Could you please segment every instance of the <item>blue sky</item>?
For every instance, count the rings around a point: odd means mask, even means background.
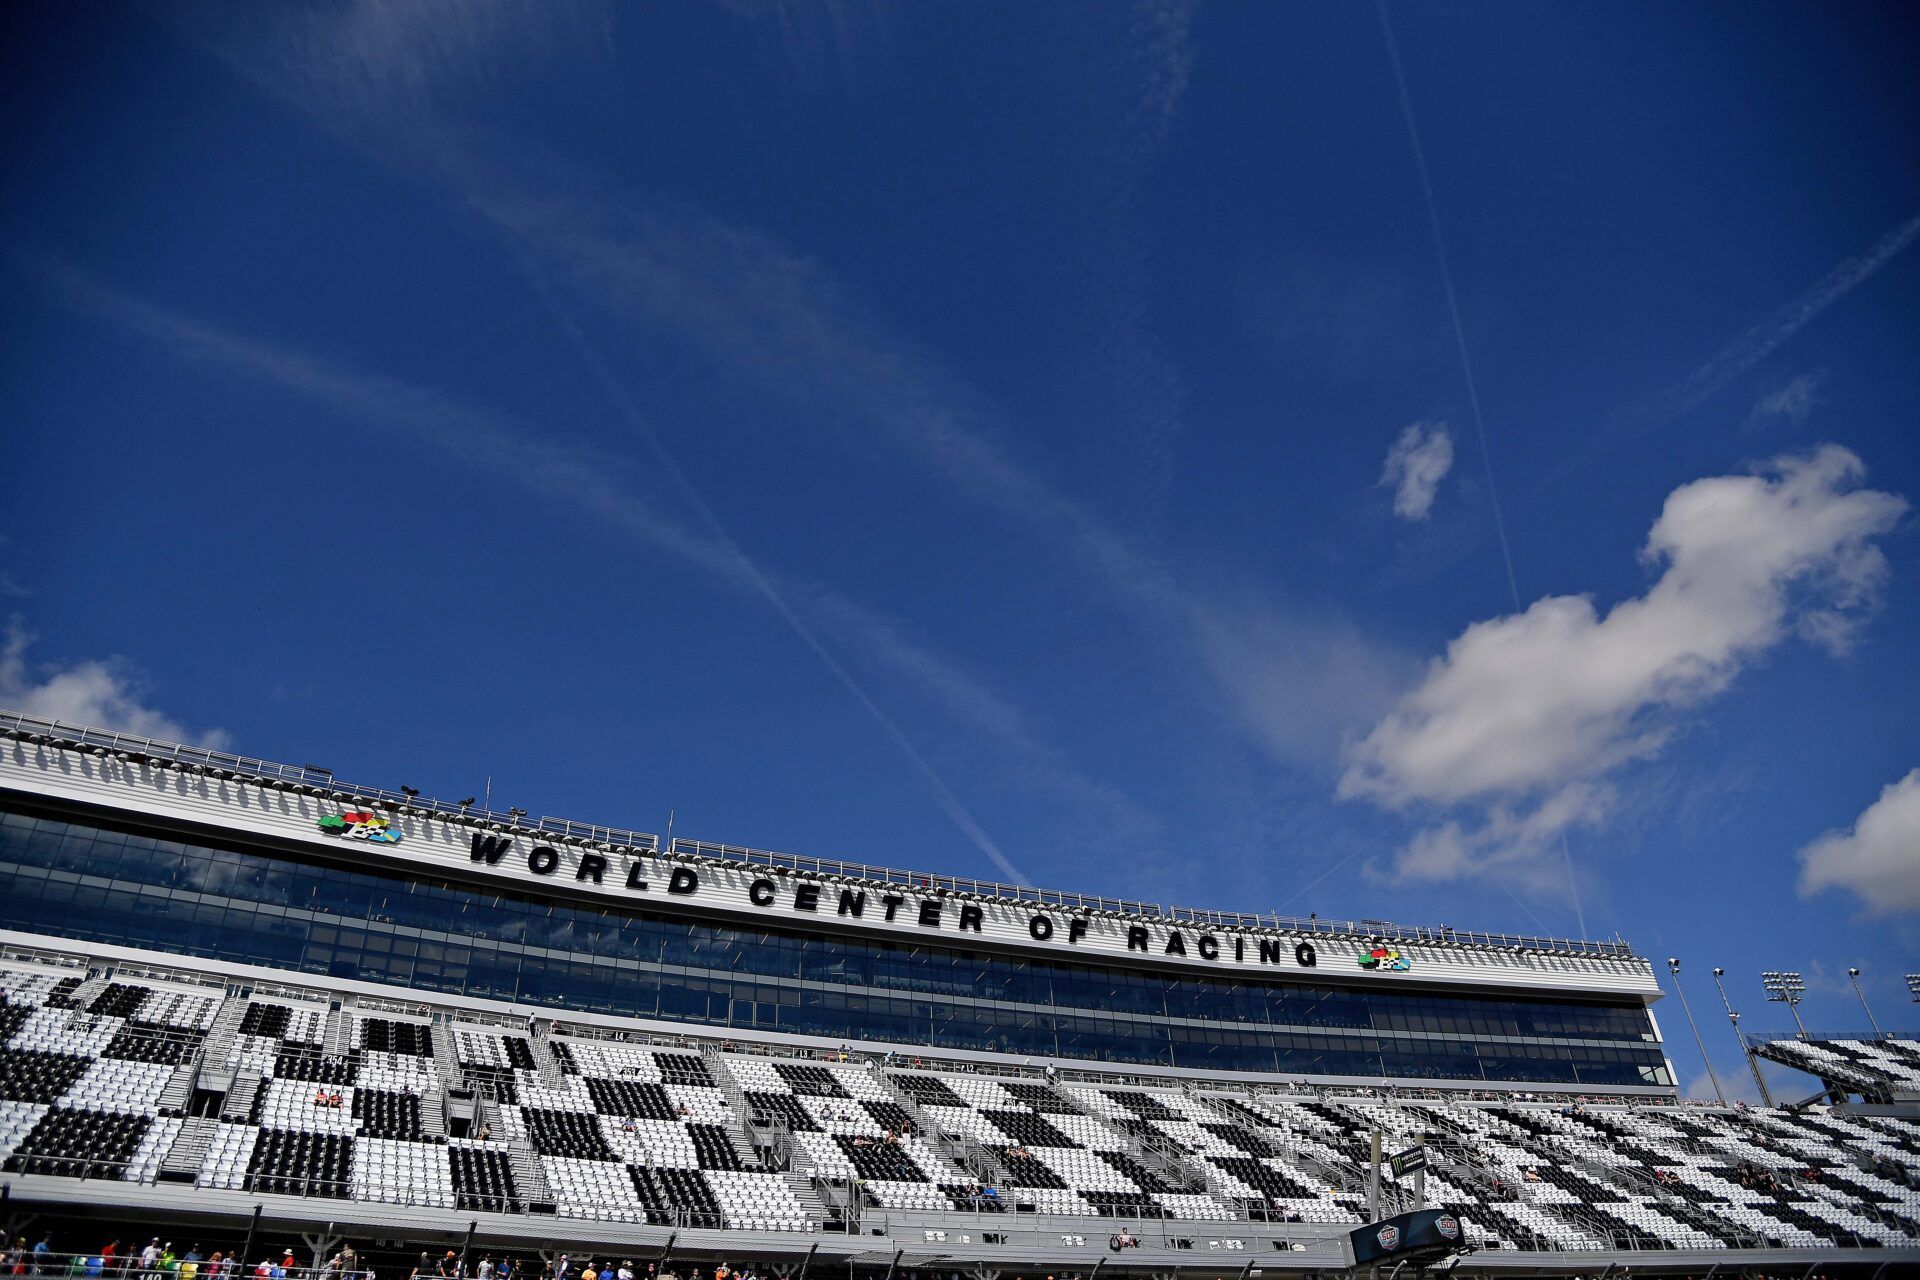
[[[1611,937],[1686,961],[1696,1011],[1718,1010],[1705,970],[1725,965],[1749,1027],[1791,1026],[1758,992],[1761,968],[1805,970],[1810,1023],[1860,1026],[1845,967],[1856,964],[1883,1025],[1910,1023],[1901,973],[1920,967],[1920,447],[1920,112],[1911,17],[1882,6],[1410,6],[1100,5],[461,5],[367,2],[337,6],[144,6],[107,22],[67,5],[7,7],[0,406],[3,703],[326,764],[348,777],[555,813],[701,838],[1201,905]],[[1661,1006],[1683,1072],[1699,1066],[1675,1004]],[[1738,1064],[1717,1014],[1713,1052]]]

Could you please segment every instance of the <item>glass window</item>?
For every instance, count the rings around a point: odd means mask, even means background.
[[[647,913],[565,903],[436,880],[318,867],[252,850],[222,849],[0,811],[0,919],[10,928],[498,999],[731,1026],[773,1026],[827,1036],[1116,1061],[1296,1073],[1623,1084],[1666,1081],[1648,1013],[1637,1003],[1502,998],[1148,972],[894,942],[715,927]]]

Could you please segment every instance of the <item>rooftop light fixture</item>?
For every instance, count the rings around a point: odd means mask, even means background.
[[[1807,1030],[1797,1014],[1797,1006],[1804,997],[1806,989],[1801,973],[1789,971],[1767,971],[1762,974],[1763,986],[1767,992],[1769,1002],[1783,1003],[1787,1005],[1794,1019],[1800,1038],[1807,1039]]]

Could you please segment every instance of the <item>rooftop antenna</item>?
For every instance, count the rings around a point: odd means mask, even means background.
[[[491,812],[491,776],[488,775],[485,783],[483,811]]]
[[[675,822],[675,810],[670,809],[666,833],[667,850],[671,850],[673,839],[673,830]]]

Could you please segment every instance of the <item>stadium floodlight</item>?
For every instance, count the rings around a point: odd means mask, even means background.
[[[1764,971],[1762,975],[1763,986],[1767,992],[1769,1002],[1786,1004],[1796,1024],[1800,1038],[1808,1039],[1806,1029],[1797,1012],[1797,1006],[1804,997],[1806,987],[1801,973],[1790,971]]]
[[[1745,1056],[1763,1101],[1769,1108],[1774,1105],[1757,1057],[1740,1033],[1739,1028],[1740,1014],[1732,1007],[1723,982],[1725,968],[1715,966],[1712,970],[1713,976],[1738,1044]]]
[[[1920,973],[1904,975],[1912,1002],[1920,1003]]]
[[[1861,971],[1856,965],[1848,968],[1848,976],[1868,1018],[1869,1024],[1873,1031],[1875,1038],[1882,1038],[1882,1033],[1874,1017],[1859,982]]]
[[[1673,977],[1675,990],[1678,995],[1714,1089],[1716,1099],[1721,1105],[1725,1105],[1725,1095],[1715,1069],[1705,1049],[1703,1038],[1691,1012],[1689,1003],[1679,982],[1680,960],[1670,957],[1667,961],[1670,973]]]

